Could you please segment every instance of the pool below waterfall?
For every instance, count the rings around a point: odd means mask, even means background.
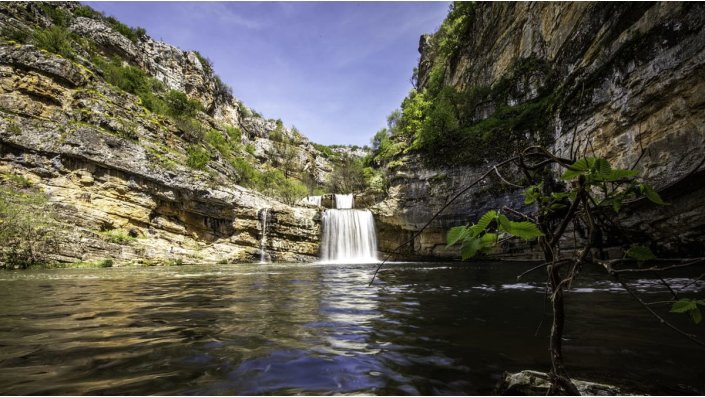
[[[550,367],[547,348],[550,305],[544,303],[543,273],[517,283],[515,276],[531,266],[519,263],[407,263],[387,265],[373,286],[367,286],[375,265],[272,264],[52,270],[0,272],[0,394],[398,394],[491,394],[503,372],[527,369],[546,370]],[[567,296],[566,364],[573,377],[618,384],[644,393],[663,394],[705,393],[703,350],[654,321],[615,284],[596,274],[586,274]],[[638,289],[655,297],[664,292],[657,282],[647,279],[631,280]],[[702,295],[705,283],[670,280],[695,295]],[[687,316],[672,316],[676,323],[703,337],[703,328],[688,324]]]

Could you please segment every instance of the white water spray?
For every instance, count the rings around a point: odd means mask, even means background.
[[[303,201],[307,203],[312,204],[319,206],[321,206],[321,204],[322,196],[307,196]]]

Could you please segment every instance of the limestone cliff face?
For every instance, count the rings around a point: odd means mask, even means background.
[[[542,130],[510,131],[527,142],[544,133],[556,154],[565,155],[573,142],[589,155],[603,156],[620,167],[630,167],[644,153],[637,167],[641,175],[671,201],[672,206],[655,208],[640,204],[628,209],[625,221],[637,234],[649,235],[658,242],[663,250],[675,253],[702,254],[705,249],[705,216],[703,212],[705,185],[705,6],[698,3],[586,3],[478,3],[471,18],[469,31],[462,37],[457,55],[441,61],[429,35],[421,38],[418,83],[420,91],[430,82],[432,69],[439,61],[444,72],[443,84],[461,90],[484,87],[488,92],[509,81],[501,100],[489,95],[478,102],[474,110],[477,123],[494,116],[501,106],[520,106],[544,95],[554,95]],[[453,193],[485,171],[497,159],[485,158],[485,165],[447,167],[427,165],[416,153],[402,155],[403,166],[391,175],[390,198],[376,207],[382,249],[390,249],[425,223]],[[457,255],[444,249],[445,231],[450,227],[475,219],[487,209],[522,205],[518,192],[502,191],[497,181],[490,179],[449,207],[407,254],[423,256]]]
[[[189,150],[199,145],[175,119],[150,112],[138,97],[109,84],[91,62],[92,55],[117,56],[125,63],[141,68],[170,88],[183,92],[203,106],[194,119],[200,127],[226,142],[234,137],[226,133],[227,128],[239,128],[242,133],[238,144],[252,148],[248,158],[252,167],[280,166],[274,152],[284,136],[292,153],[288,171],[309,174],[318,182],[325,182],[332,167],[306,138],[272,120],[266,120],[250,111],[230,94],[194,52],[186,52],[143,35],[134,41],[117,32],[104,18],[73,15],[79,3],[69,3],[56,6],[71,16],[64,29],[89,42],[92,54],[83,47],[74,46],[75,56],[70,59],[5,37],[0,44],[0,176],[22,176],[47,193],[63,222],[69,225],[56,259],[69,261],[111,258],[117,263],[180,261],[187,263],[225,262],[258,260],[263,229],[260,219],[262,209],[269,208],[266,249],[274,261],[309,261],[317,258],[320,216],[318,209],[311,207],[293,207],[236,185],[241,173],[216,150],[208,151],[207,164],[199,169],[187,166]],[[0,29],[33,33],[57,25],[39,3],[3,3],[0,7]],[[104,236],[112,231],[128,232],[137,237],[121,245]]]

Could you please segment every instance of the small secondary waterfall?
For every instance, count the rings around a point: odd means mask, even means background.
[[[267,236],[267,226],[268,214],[269,208],[263,208],[259,214],[261,229],[260,252],[260,263],[266,263],[268,262],[267,258],[268,256],[266,252]]]
[[[336,209],[329,209],[324,212],[322,219],[321,261],[332,263],[367,263],[378,262],[377,255],[377,242],[373,214],[368,210],[359,210],[353,209],[353,195],[341,195],[335,194]]]
[[[353,207],[354,202],[354,198],[353,194],[349,194],[345,195],[341,194],[335,194],[335,200],[336,208],[339,209],[352,209]]]
[[[308,196],[303,200],[307,203],[312,204],[319,206],[321,206],[321,202],[322,196]]]

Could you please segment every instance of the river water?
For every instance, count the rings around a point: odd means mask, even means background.
[[[540,271],[519,283],[514,277],[531,265],[505,263],[389,264],[372,287],[367,287],[374,265],[260,264],[139,268],[78,269],[0,272],[0,393],[7,394],[435,394],[490,394],[504,370],[548,369],[547,337],[550,324]],[[619,384],[644,393],[673,394],[705,394],[704,350],[656,323],[615,284],[602,280],[601,275],[586,274],[567,297],[568,321],[565,344],[566,363],[572,376]],[[635,285],[652,301],[667,296],[654,280],[634,280]],[[692,326],[683,316],[669,315],[670,319],[703,338],[705,326]],[[689,295],[702,297],[703,282],[688,286],[683,278],[672,282],[685,287]]]

